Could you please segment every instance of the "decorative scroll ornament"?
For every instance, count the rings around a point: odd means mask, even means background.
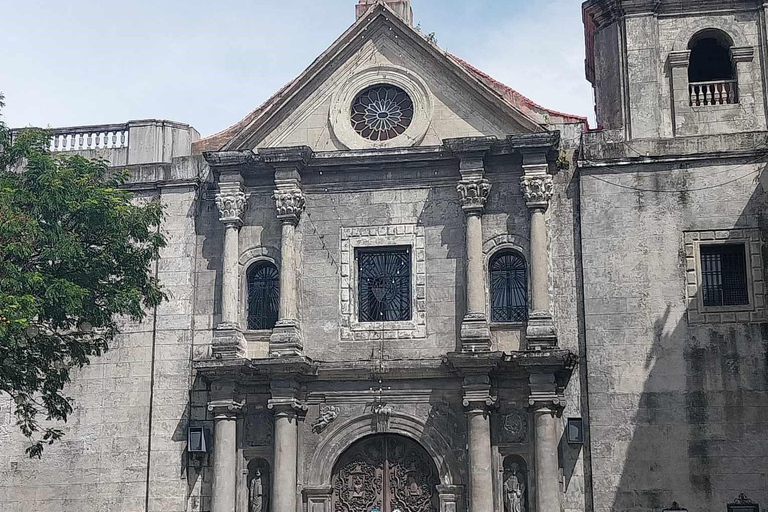
[[[528,425],[527,416],[518,411],[514,411],[503,416],[502,421],[502,441],[512,443],[521,443],[526,441],[528,434]]]
[[[229,418],[233,418],[237,416],[245,405],[245,401],[239,402],[232,400],[218,400],[209,402],[207,408],[216,417]]]
[[[478,180],[461,180],[457,186],[457,190],[459,194],[462,208],[465,212],[481,212],[483,211],[492,187],[489,181],[484,179]]]
[[[297,224],[305,208],[305,197],[300,189],[293,189],[291,190],[276,190],[272,196],[275,202],[277,213],[277,218],[281,220],[289,220]]]
[[[317,421],[313,423],[312,428],[315,433],[320,433],[326,428],[338,417],[339,413],[339,408],[334,406],[326,405],[321,407],[319,417]]]
[[[223,190],[217,194],[215,200],[220,216],[220,221],[226,223],[241,223],[246,203],[246,197],[244,193],[238,190],[226,191]]]
[[[551,176],[547,175],[539,176],[525,176],[521,178],[521,190],[529,207],[542,207],[546,208],[553,194],[553,181]]]

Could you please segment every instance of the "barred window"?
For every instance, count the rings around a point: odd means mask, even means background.
[[[522,322],[527,320],[528,316],[527,289],[527,269],[525,260],[519,253],[512,251],[501,251],[493,256],[489,263],[490,275],[491,305],[491,322]]]
[[[249,330],[260,330],[273,329],[278,319],[280,295],[278,269],[270,262],[258,262],[250,267],[247,276],[248,298],[248,310],[247,325]]]
[[[749,305],[749,297],[747,281],[745,248],[744,244],[701,245],[701,264],[703,300],[705,306],[726,306]]]
[[[376,322],[407,321],[411,319],[411,251],[409,247],[390,247],[392,248],[358,249],[356,254],[358,265],[359,317],[359,322]]]

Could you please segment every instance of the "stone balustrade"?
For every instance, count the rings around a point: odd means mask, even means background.
[[[691,82],[689,85],[689,102],[690,106],[706,106],[713,105],[734,104],[738,103],[738,80],[719,80],[721,81],[701,82]]]
[[[53,152],[80,151],[85,150],[127,148],[129,143],[129,125],[125,124],[117,124],[70,127],[54,129],[49,149]]]

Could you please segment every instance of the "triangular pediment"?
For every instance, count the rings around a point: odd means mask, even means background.
[[[253,150],[262,147],[308,146],[317,151],[356,149],[367,147],[403,147],[421,145],[437,145],[447,138],[478,136],[497,136],[544,131],[540,120],[512,103],[494,87],[467,68],[466,64],[442,50],[404,22],[384,4],[377,4],[349,29],[300,76],[238,124],[208,139],[209,143],[203,150]],[[412,97],[414,105],[414,120],[407,132],[384,143],[355,138],[350,134],[352,101],[359,90],[377,83],[398,85]]]

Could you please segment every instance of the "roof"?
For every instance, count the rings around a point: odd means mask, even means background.
[[[502,102],[526,118],[530,119],[529,123],[537,123],[542,127],[549,124],[587,124],[587,117],[568,114],[544,108],[508,86],[494,79],[460,58],[455,56],[424,40],[425,44],[431,45],[443,58],[447,59],[455,66],[497,95]],[[324,57],[330,53],[332,48],[343,43],[345,38],[352,34],[355,28],[364,24],[362,17],[322,55],[297,77],[288,83],[275,94],[237,123],[222,131],[193,143],[193,154],[221,150],[261,117],[266,115],[274,107],[281,108],[283,101],[292,96],[294,85],[299,88],[313,69],[322,63]],[[389,11],[382,3],[370,9],[371,14],[378,9]]]

